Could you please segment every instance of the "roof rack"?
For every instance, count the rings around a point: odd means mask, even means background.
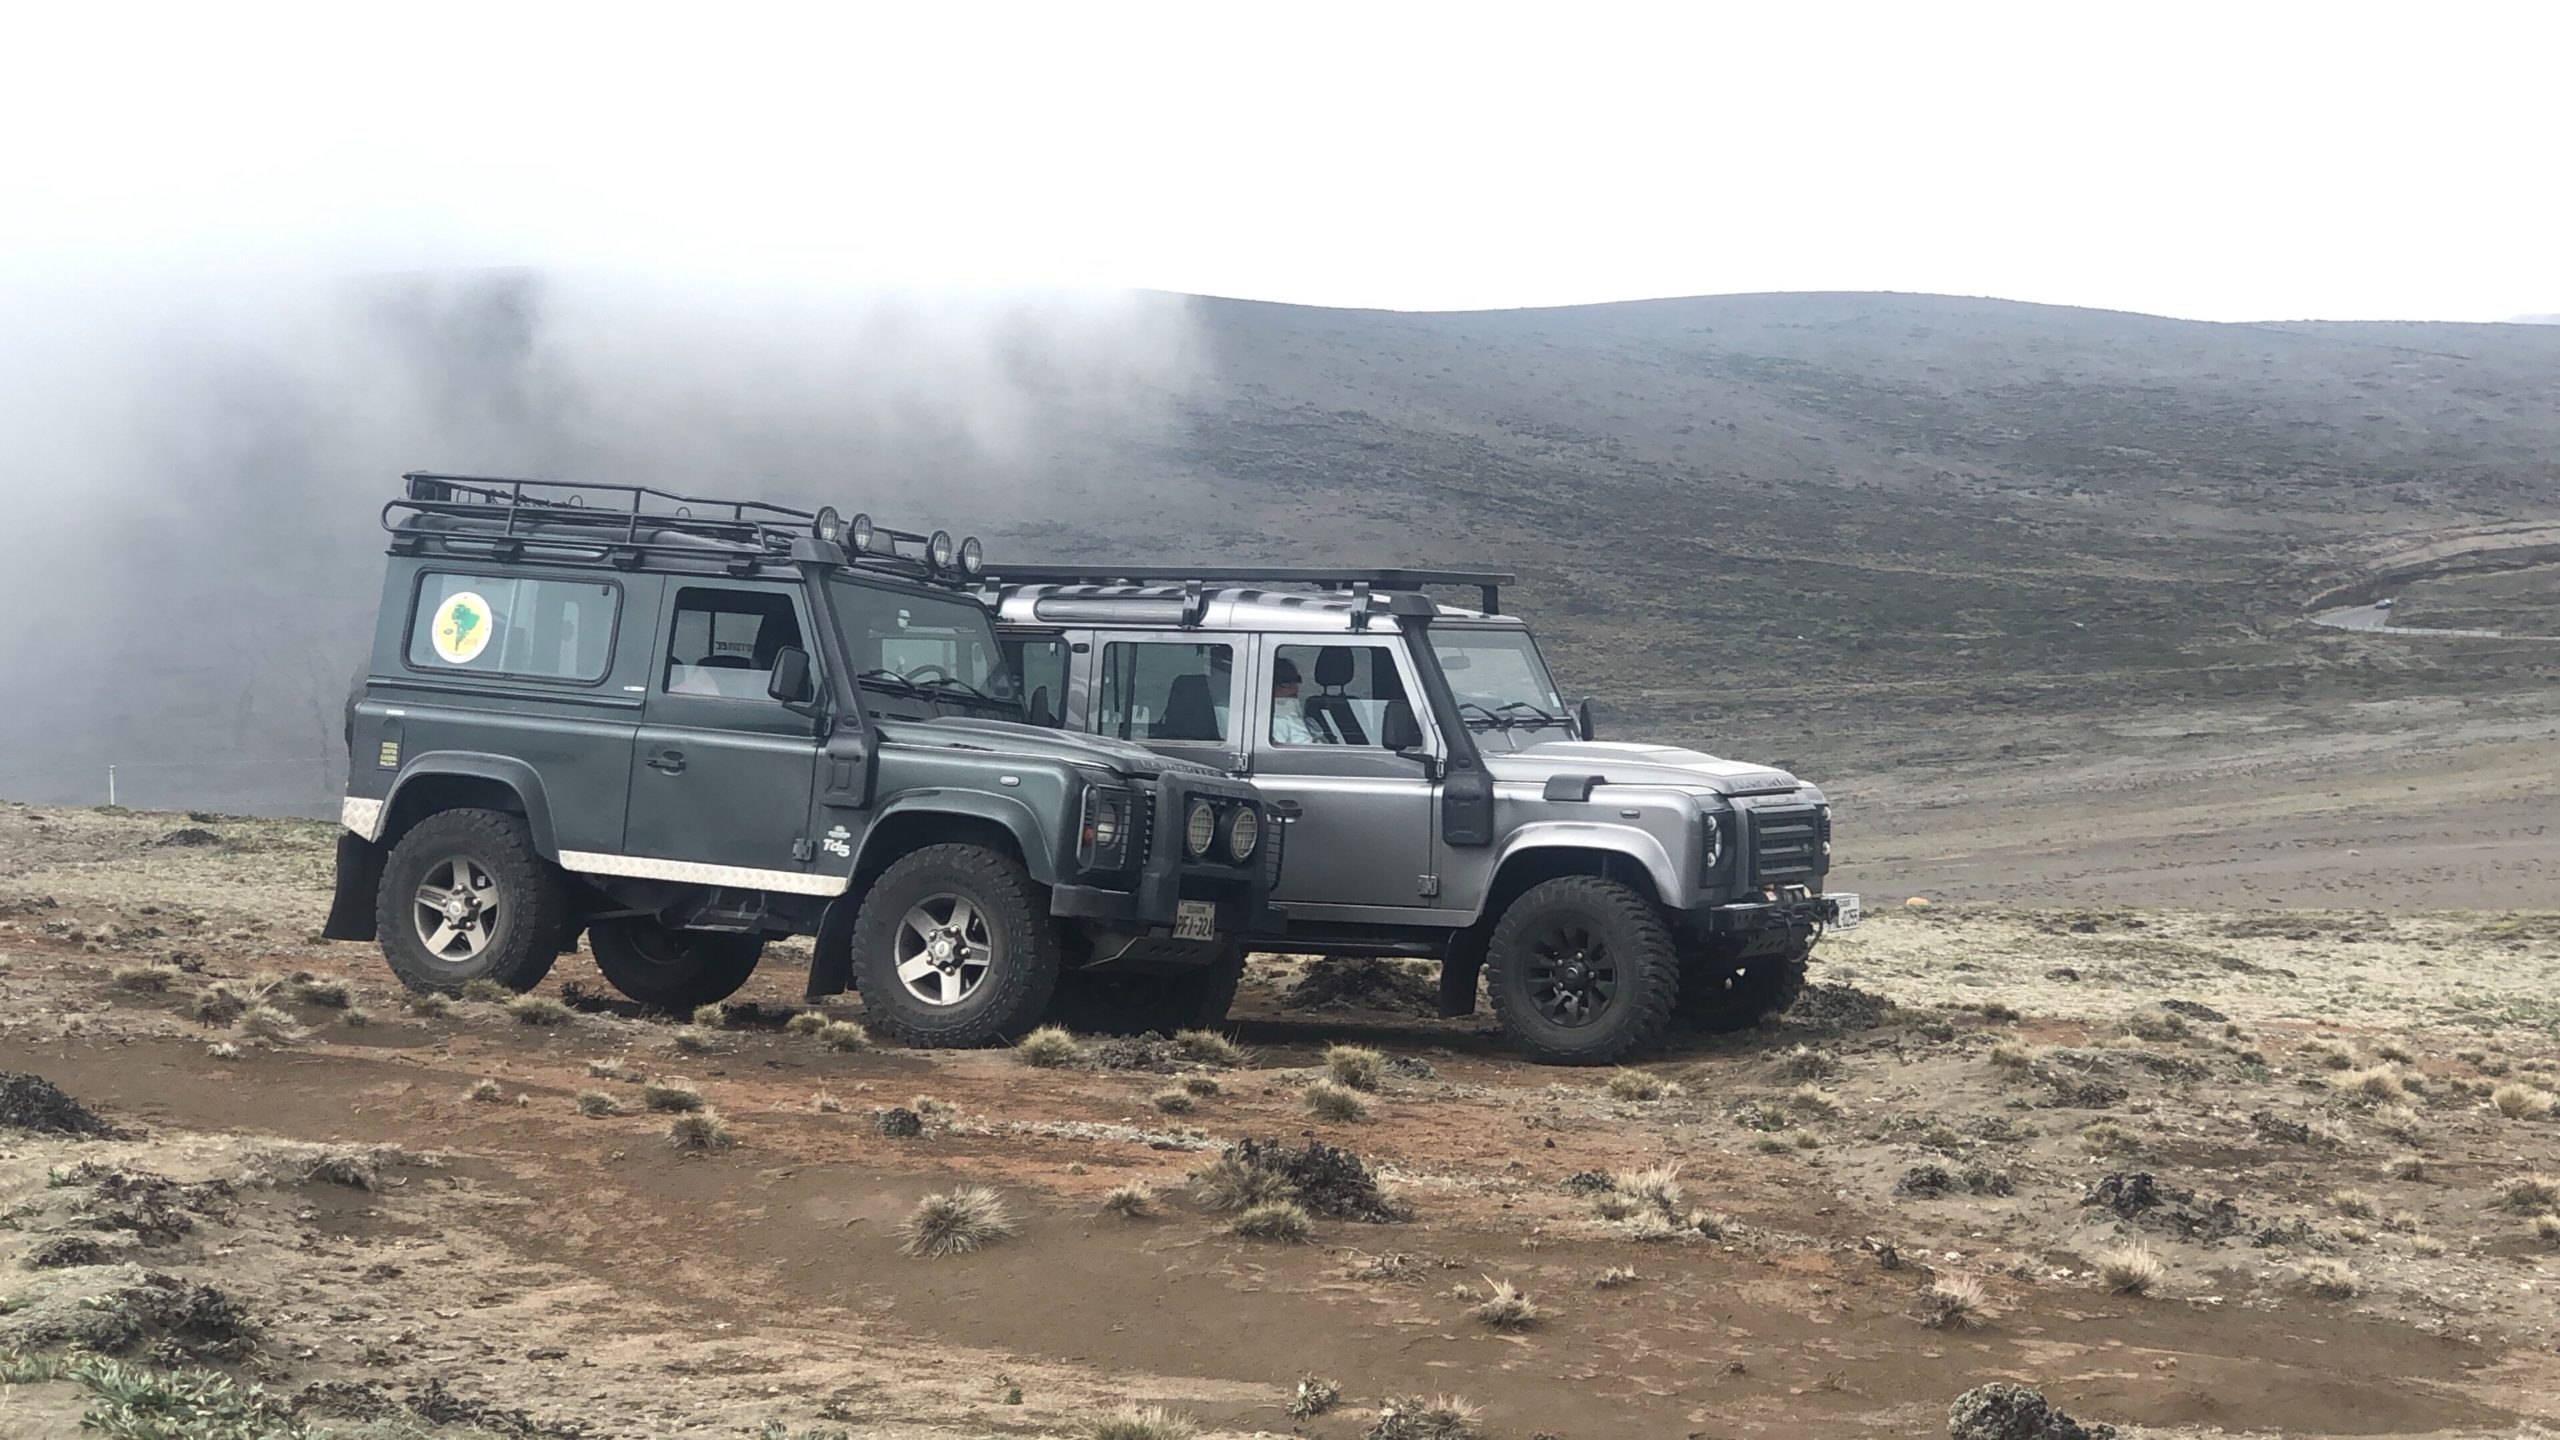
[[[384,506],[380,517],[395,553],[417,553],[428,539],[512,561],[536,547],[546,561],[635,569],[655,560],[714,561],[741,575],[767,564],[786,564],[804,555],[956,587],[972,577],[962,562],[981,553],[974,538],[955,547],[946,531],[931,536],[874,525],[866,514],[845,522],[831,505],[812,511],[762,501],[692,496],[646,486],[409,472],[403,475],[404,492]],[[901,554],[902,541],[920,546],[922,554]],[[822,549],[802,548],[812,540],[825,543]]]
[[[990,584],[1096,584],[1194,582],[1205,584],[1285,584],[1357,592],[1371,589],[1417,591],[1428,585],[1477,587],[1485,614],[1498,613],[1500,587],[1517,579],[1512,573],[1400,568],[1142,565],[1012,566],[989,562],[981,581]]]

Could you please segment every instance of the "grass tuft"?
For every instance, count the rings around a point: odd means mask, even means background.
[[[423,1018],[434,1019],[449,1016],[452,1009],[452,998],[441,992],[429,991],[404,993],[400,1002],[412,1013]]]
[[[1181,1083],[1182,1088],[1192,1096],[1200,1098],[1207,1098],[1219,1095],[1222,1088],[1219,1081],[1208,1075],[1192,1075],[1184,1078]]]
[[[1131,1182],[1117,1187],[1107,1193],[1100,1204],[1104,1213],[1127,1219],[1139,1219],[1151,1217],[1156,1211],[1156,1195],[1152,1188],[1142,1182]]]
[[[1622,1266],[1612,1266],[1601,1271],[1593,1280],[1594,1288],[1602,1290],[1618,1289],[1635,1283],[1640,1278],[1634,1268]]]
[[[1835,1117],[1843,1112],[1841,1102],[1809,1081],[1793,1090],[1786,1099],[1793,1108],[1821,1117]]]
[[[843,1102],[821,1085],[813,1097],[813,1107],[818,1113],[827,1114],[843,1113],[844,1107]]]
[[[515,993],[506,986],[486,977],[480,977],[466,982],[460,992],[460,998],[466,1001],[504,1005],[515,998]]]
[[[2319,1258],[2306,1261],[2295,1269],[2293,1276],[2294,1282],[2306,1292],[2324,1298],[2341,1300],[2353,1298],[2361,1289],[2361,1280],[2354,1270],[2344,1262],[2336,1259]]]
[[[676,1027],[669,1032],[668,1039],[673,1048],[680,1053],[698,1055],[710,1053],[717,1047],[713,1033],[688,1024]]]
[[[809,1010],[794,1013],[785,1024],[785,1028],[789,1033],[814,1036],[821,1033],[831,1023],[828,1017],[821,1012]]]
[[[725,1027],[727,1020],[727,1009],[722,1003],[714,1002],[695,1007],[690,1016],[690,1023],[698,1027],[715,1030]]]
[[[2373,1195],[2358,1189],[2341,1188],[2330,1191],[2325,1198],[2326,1202],[2336,1213],[2349,1218],[2360,1219],[2371,1218],[2377,1213],[2378,1205]]]
[[[2509,1119],[2538,1120],[2548,1117],[2560,1102],[2560,1098],[2541,1088],[2519,1082],[2509,1082],[2497,1086],[2490,1094],[2490,1102],[2499,1114]]]
[[[2537,1240],[2547,1245],[2560,1245],[2560,1216],[2546,1213],[2532,1217],[2531,1230]]]
[[[1175,1087],[1161,1090],[1151,1096],[1151,1103],[1158,1112],[1169,1114],[1190,1114],[1196,1109],[1196,1099],[1187,1089]]]
[[[864,1026],[852,1021],[829,1021],[816,1033],[821,1044],[828,1050],[848,1053],[862,1051],[870,1048],[871,1038]]]
[[[2502,1208],[2525,1214],[2542,1214],[2560,1210],[2560,1176],[2535,1171],[2511,1180],[2499,1190],[2498,1202]]]
[[[572,1013],[564,1003],[552,996],[533,994],[520,995],[506,1004],[507,1009],[519,1024],[546,1028],[559,1026],[567,1022]]]
[[[299,1002],[323,1008],[346,1009],[353,1003],[349,986],[342,980],[305,975],[293,981],[290,988],[291,997]]]
[[[1323,1063],[1328,1075],[1334,1082],[1354,1090],[1374,1092],[1380,1088],[1385,1074],[1386,1057],[1374,1048],[1336,1044],[1324,1052]]]
[[[677,1115],[671,1124],[668,1135],[669,1143],[681,1149],[704,1150],[723,1149],[732,1146],[735,1142],[724,1122],[715,1111],[705,1108]]]
[[[1836,1074],[1840,1066],[1836,1058],[1803,1044],[1798,1044],[1778,1058],[1774,1068],[1781,1078],[1803,1081],[1821,1080]]]
[[[481,1103],[498,1103],[504,1100],[504,1089],[494,1078],[481,1078],[466,1090],[465,1099]]]
[[[1241,1211],[1270,1201],[1295,1199],[1295,1191],[1286,1177],[1268,1168],[1248,1164],[1230,1151],[1209,1162],[1192,1175],[1194,1194],[1204,1208],[1217,1212]]]
[[[2351,1098],[2377,1103],[2402,1102],[2410,1096],[2404,1072],[2391,1064],[2343,1071],[2331,1077],[2330,1084]]]
[[[1980,1281],[1972,1276],[1952,1274],[1937,1277],[1924,1286],[1919,1295],[1921,1323],[1932,1329],[1976,1329],[1986,1325],[1992,1316],[1986,1290]]]
[[[580,1114],[590,1117],[600,1117],[618,1114],[621,1109],[619,1099],[608,1092],[597,1090],[582,1090],[575,1095],[575,1104]]]
[[[1198,1433],[1196,1424],[1189,1419],[1161,1407],[1129,1407],[1090,1424],[1084,1432],[1088,1440],[1192,1440]]]
[[[2372,1113],[2372,1119],[2377,1129],[2387,1136],[2409,1144],[2419,1144],[2428,1134],[2427,1123],[2422,1113],[2407,1104],[2395,1103],[2377,1106]]]
[[[1372,1118],[1369,1105],[1357,1090],[1332,1078],[1318,1078],[1307,1085],[1302,1096],[1306,1110],[1318,1119],[1340,1123],[1366,1122]]]
[[[653,1079],[644,1084],[641,1091],[642,1103],[648,1111],[663,1113],[681,1113],[700,1112],[706,1104],[699,1091],[688,1082],[669,1079]]]
[[[586,1062],[586,1072],[592,1078],[622,1080],[630,1078],[624,1067],[618,1060],[607,1058],[591,1059]]]
[[[1193,1029],[1176,1032],[1171,1042],[1184,1058],[1197,1063],[1226,1067],[1237,1067],[1246,1063],[1247,1057],[1242,1049],[1226,1037],[1210,1030]]]
[[[291,1016],[273,1006],[261,1003],[250,1007],[238,1017],[238,1027],[242,1033],[253,1039],[276,1045],[288,1045],[305,1038],[306,1033]]]
[[[1014,1056],[1019,1063],[1035,1068],[1067,1068],[1086,1064],[1088,1057],[1086,1047],[1070,1032],[1058,1026],[1043,1026],[1022,1037],[1014,1046]]]
[[[2426,1163],[2423,1156],[2409,1155],[2395,1159],[2389,1168],[2390,1178],[2403,1181],[2423,1181],[2426,1177]]]
[[[1681,1209],[1685,1193],[1678,1181],[1682,1166],[1676,1161],[1639,1170],[1620,1172],[1610,1178],[1614,1193],[1635,1203],[1640,1207],[1651,1208],[1667,1218],[1677,1216]]]
[[[1392,1397],[1381,1403],[1379,1420],[1368,1433],[1368,1440],[1479,1440],[1483,1434],[1480,1407],[1461,1398],[1445,1395],[1430,1397]]]
[[[1543,1319],[1543,1313],[1533,1300],[1508,1280],[1497,1281],[1485,1276],[1490,1292],[1487,1299],[1469,1309],[1469,1316],[1489,1328],[1506,1332],[1516,1332],[1536,1327]]]
[[[999,1194],[986,1186],[971,1185],[924,1197],[901,1225],[901,1253],[912,1257],[937,1258],[973,1252],[1015,1233],[1015,1222]]]
[[[2101,1281],[2109,1290],[2119,1294],[2146,1295],[2155,1290],[2166,1277],[2166,1267],[2155,1252],[2139,1242],[2131,1245],[2109,1249],[2097,1256],[2096,1267]]]
[[[1310,1418],[1327,1413],[1340,1401],[1341,1386],[1332,1380],[1310,1374],[1300,1377],[1285,1407],[1286,1413],[1295,1418]]]
[[[369,1011],[361,1007],[349,1006],[341,1014],[341,1023],[350,1028],[367,1028],[373,1026],[376,1022],[374,1015]]]
[[[112,972],[112,983],[118,988],[138,993],[159,994],[168,990],[173,970],[168,967],[150,964],[120,966]]]
[[[1607,1092],[1617,1099],[1634,1102],[1652,1101],[1661,1098],[1666,1091],[1667,1083],[1659,1076],[1650,1071],[1636,1068],[1619,1068],[1611,1074],[1606,1083]]]
[[[1302,1243],[1311,1237],[1313,1228],[1311,1217],[1303,1207],[1291,1200],[1269,1200],[1248,1207],[1229,1222],[1228,1231],[1241,1237],[1285,1243]]]

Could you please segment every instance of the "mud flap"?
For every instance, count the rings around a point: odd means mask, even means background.
[[[1456,1018],[1474,1014],[1478,1007],[1479,979],[1486,956],[1490,932],[1481,926],[1458,932],[1452,938],[1440,972],[1439,1014],[1443,1018]]]
[[[824,913],[814,942],[812,964],[804,998],[809,1004],[831,996],[846,993],[854,988],[852,960],[853,937],[859,905],[849,893],[829,905]]]
[[[331,906],[322,930],[323,938],[335,941],[370,941],[377,938],[376,899],[385,860],[385,847],[366,841],[351,831],[341,830],[337,843],[335,888]]]

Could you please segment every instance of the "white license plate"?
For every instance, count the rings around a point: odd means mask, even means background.
[[[1174,927],[1174,938],[1183,940],[1210,941],[1215,939],[1216,905],[1211,901],[1179,900]]]
[[[1859,896],[1853,893],[1834,893],[1826,896],[1833,909],[1832,928],[1843,929],[1855,928],[1861,921],[1862,916]]]

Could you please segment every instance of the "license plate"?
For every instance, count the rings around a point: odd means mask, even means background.
[[[1183,940],[1210,941],[1215,939],[1216,904],[1211,901],[1179,900],[1174,927],[1174,938]]]
[[[1839,929],[1855,928],[1861,921],[1862,916],[1859,896],[1853,893],[1835,893],[1825,896],[1833,911],[1832,927]]]

